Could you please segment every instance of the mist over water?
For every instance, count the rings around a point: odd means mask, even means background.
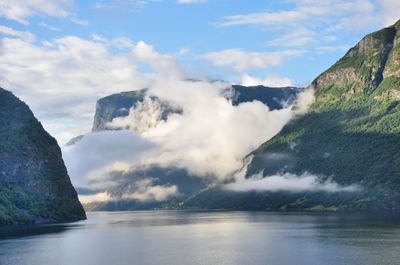
[[[0,230],[0,264],[26,265],[66,264],[85,265],[112,265],[195,264],[297,264],[301,265],[380,264],[397,264],[400,259],[400,219],[396,217],[368,216],[353,214],[323,213],[273,213],[251,212],[198,212],[176,211],[141,211],[136,212],[101,212],[89,213],[88,220],[67,225],[40,226],[35,229]]]

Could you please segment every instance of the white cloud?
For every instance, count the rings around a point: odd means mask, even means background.
[[[109,187],[117,184],[109,173],[115,171],[121,171],[125,172],[130,170],[131,166],[136,163],[140,164],[140,160],[144,153],[150,151],[153,147],[152,143],[133,132],[127,131],[106,131],[87,134],[83,139],[73,146],[68,147],[63,149],[63,157],[72,181],[76,186],[94,189],[99,189]]]
[[[112,9],[116,8],[121,9],[128,11],[134,11],[141,8],[145,7],[147,4],[161,1],[163,0],[105,0],[107,1],[96,2],[95,4],[95,8],[100,9]]]
[[[78,19],[76,18],[71,18],[71,21],[76,24],[83,26],[86,26],[90,23],[86,20]]]
[[[337,40],[338,38],[336,36],[332,35],[326,35],[328,36],[323,36],[322,39],[324,42],[333,42]]]
[[[79,195],[79,199],[81,203],[86,204],[96,202],[105,202],[123,200],[134,200],[142,202],[154,202],[152,201],[160,202],[164,201],[179,194],[178,187],[175,185],[154,185],[154,180],[149,178],[137,181],[128,185],[133,191],[119,195],[111,194],[107,192],[101,192],[93,194],[85,195]]]
[[[384,24],[387,26],[391,25],[398,21],[400,18],[400,1],[396,0],[380,0],[383,11],[382,12],[383,17],[384,21]]]
[[[337,52],[344,52],[348,51],[351,47],[352,46],[346,45],[342,45],[330,46],[324,45],[326,46],[318,46],[316,49],[318,53],[322,53]]]
[[[135,108],[131,108],[129,111],[129,115],[125,117],[120,117],[114,118],[111,122],[106,125],[107,128],[112,129],[127,129],[141,134],[147,132],[157,126],[161,121],[165,111],[165,107],[162,102],[154,98],[149,97],[145,97],[143,101],[136,104]]]
[[[63,143],[67,142],[69,138],[83,133],[89,130],[94,113],[96,100],[101,97],[121,91],[140,89],[147,86],[148,78],[136,71],[137,60],[129,51],[122,50],[117,53],[110,51],[115,48],[113,39],[106,43],[87,40],[72,36],[65,37],[41,43],[31,43],[19,38],[1,38],[0,43],[1,50],[0,63],[0,86],[11,90],[30,105],[37,117],[44,122],[45,127]],[[22,33],[16,32],[10,32],[14,35]],[[121,41],[117,41],[119,46]]]
[[[115,163],[120,162],[128,169],[119,169],[125,171],[135,168],[142,168],[155,164],[165,167],[175,167],[187,169],[190,174],[216,180],[224,179],[242,166],[242,158],[261,144],[276,134],[295,113],[289,108],[271,111],[263,104],[257,101],[240,104],[236,106],[222,95],[222,91],[230,85],[221,82],[189,81],[160,77],[149,88],[148,96],[156,96],[165,102],[180,108],[182,112],[170,114],[166,120],[160,120],[160,107],[157,102],[149,99],[143,104],[147,107],[139,105],[130,112],[129,116],[122,118],[116,118],[112,123],[113,127],[130,128],[131,132],[125,137],[120,130],[99,134],[90,134],[81,141],[64,152],[65,161],[74,184],[82,187],[86,183],[91,187],[99,188],[114,185],[113,180],[109,173],[116,169]],[[93,154],[106,154],[99,158]]]
[[[166,121],[161,121],[144,132],[143,137],[156,144],[157,148],[146,157],[147,163],[155,163],[167,166],[176,166],[185,168],[191,173],[202,176],[214,176],[220,178],[224,178],[241,166],[241,160],[246,154],[277,133],[292,116],[292,112],[289,108],[270,112],[266,106],[259,102],[242,103],[238,106],[233,106],[231,102],[221,95],[221,91],[229,85],[222,83],[211,83],[203,81],[194,82],[172,79],[159,79],[150,87],[149,94],[154,95],[167,102],[182,109],[182,113],[171,114]],[[137,117],[131,111],[131,115],[125,118],[126,122]],[[121,120],[117,119],[120,125]]]
[[[129,38],[125,37],[117,37],[110,39],[108,39],[101,35],[94,33],[90,35],[90,39],[95,42],[97,42],[103,44],[108,48],[112,49],[125,50],[131,52],[133,48],[134,48],[136,44]]]
[[[320,47],[322,42],[331,41],[335,41],[344,36],[351,41],[345,33],[357,31],[372,31],[392,24],[400,18],[400,1],[396,0],[327,0],[323,1],[315,0],[286,0],[286,9],[281,9],[269,11],[239,14],[235,15],[227,16],[216,24],[222,27],[228,27],[250,25],[257,26],[269,33],[270,38],[266,43],[270,46],[286,47],[291,46],[314,48]],[[333,52],[338,51],[333,49],[325,49],[325,52]]]
[[[130,193],[125,193],[120,197],[123,199],[130,199],[137,200],[143,202],[156,201],[161,202],[166,200],[171,197],[178,195],[178,189],[176,185],[153,185],[153,180],[148,178],[142,180],[136,181],[131,188],[135,191]]]
[[[61,29],[57,27],[50,25],[42,21],[42,23],[41,21],[38,25],[42,27],[46,28],[52,31],[61,31]]]
[[[133,54],[136,59],[144,62],[148,64],[161,75],[165,74],[166,75],[172,77],[179,78],[181,75],[181,71],[175,61],[174,56],[164,54],[160,54],[156,52],[153,46],[148,44],[143,41],[139,41],[133,48]]]
[[[228,66],[233,67],[236,71],[240,72],[246,70],[254,68],[265,68],[273,66],[279,66],[286,60],[303,54],[303,51],[288,50],[284,51],[274,52],[250,52],[244,51],[240,49],[228,49],[220,51],[207,53],[202,56],[204,59],[209,60],[216,66],[220,67],[224,67]]]
[[[293,86],[293,82],[288,78],[286,77],[282,77],[275,75],[271,75],[263,79],[244,73],[241,78],[241,84],[245,86],[254,86],[261,85],[269,87],[280,87]]]
[[[359,185],[342,186],[330,180],[322,180],[322,178],[318,176],[306,172],[299,176],[294,174],[287,173],[280,175],[276,175],[263,177],[261,173],[255,176],[249,177],[251,178],[237,180],[236,182],[225,185],[224,188],[231,190],[244,192],[245,191],[280,191],[299,192],[314,191],[337,192],[355,192],[361,189]]]
[[[107,43],[108,41],[104,36],[94,33],[90,35],[91,40],[102,43]]]
[[[310,31],[312,30],[299,26],[301,27],[298,27],[294,30],[284,35],[274,39],[267,41],[267,45],[272,46],[284,46],[288,47],[293,46],[298,46],[300,47],[308,45],[317,43],[318,38],[317,40],[318,35],[313,31]]]
[[[315,90],[313,86],[309,86],[308,88],[299,94],[297,99],[296,106],[295,110],[297,114],[302,114],[306,112],[315,100]]]
[[[86,204],[94,202],[106,202],[111,200],[111,196],[106,192],[101,192],[99,193],[87,195],[78,195],[79,199],[79,200],[82,204]]]
[[[180,4],[195,4],[207,2],[207,0],[177,0],[176,2]]]
[[[24,41],[31,42],[37,38],[30,32],[28,31],[21,31],[15,30],[11,28],[6,26],[0,25],[0,34],[16,37],[23,39]]]
[[[73,4],[73,0],[54,0],[50,1],[42,0],[2,0],[0,3],[0,17],[4,17],[4,18],[17,21],[23,24],[28,24],[27,18],[32,16],[39,15],[45,15],[57,17],[66,17],[70,14],[69,11]]]
[[[295,1],[291,1],[295,6],[291,9],[266,12],[261,12],[236,15],[226,17],[224,21],[219,24],[222,26],[255,25],[269,25],[282,27],[295,25],[300,26],[310,22],[317,23],[329,22],[333,19],[337,19],[340,21],[347,20],[352,17],[364,15],[370,16],[374,14],[375,6],[373,2],[369,0],[328,0],[324,1],[314,0],[299,0]],[[355,25],[347,25],[351,27]]]

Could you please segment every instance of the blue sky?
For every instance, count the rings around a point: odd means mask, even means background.
[[[48,129],[61,139],[68,137],[62,133],[67,129],[59,124],[78,124],[71,134],[81,132],[93,115],[93,104],[98,97],[123,90],[136,89],[142,85],[140,74],[171,74],[169,70],[179,67],[186,77],[203,77],[250,85],[261,84],[274,86],[291,84],[305,86],[342,56],[352,46],[366,34],[395,22],[400,16],[400,1],[396,0],[281,0],[277,1],[245,0],[103,0],[94,1],[53,0],[1,0],[0,5],[0,35],[1,39],[0,62],[0,85],[12,91],[28,103],[44,122]],[[63,100],[55,98],[62,92]],[[54,106],[66,106],[55,111]],[[133,52],[135,59],[130,58]]]
[[[379,1],[325,1],[333,4],[314,4],[322,1],[270,1],[222,0],[194,1],[184,4],[172,0],[104,0],[102,1],[60,1],[61,9],[68,13],[67,17],[58,14],[50,15],[38,12],[26,17],[21,17],[27,22],[24,24],[12,19],[1,18],[0,23],[21,31],[30,31],[40,40],[59,38],[66,35],[71,35],[87,38],[94,34],[100,35],[108,39],[119,37],[127,37],[135,41],[142,40],[156,47],[157,51],[161,53],[176,54],[183,50],[187,53],[179,59],[183,64],[189,64],[202,70],[210,68],[210,61],[198,58],[208,52],[235,49],[252,52],[277,52],[291,50],[297,50],[300,54],[286,57],[284,62],[273,67],[250,67],[242,70],[264,78],[270,74],[288,77],[297,85],[306,85],[318,74],[340,58],[348,48],[355,44],[362,36],[394,21],[396,16],[388,18],[381,13],[382,5]],[[268,13],[272,14],[284,11],[294,11],[314,5],[318,7],[336,8],[340,5],[349,5],[342,8],[357,8],[362,3],[368,3],[373,10],[361,10],[358,15],[355,10],[332,11],[332,16],[322,14],[323,18],[307,18],[285,23],[274,22],[268,23],[246,23],[230,26],[224,25],[231,16]],[[212,78],[228,79],[237,82],[238,74],[229,67],[214,68],[206,73]],[[360,25],[348,24],[335,30],[328,30],[344,20],[351,21],[353,15]],[[299,34],[275,45],[269,43],[295,32]],[[291,38],[307,38],[300,44],[290,44],[296,41]],[[38,0],[36,6],[41,4]],[[394,6],[396,1],[392,1]]]

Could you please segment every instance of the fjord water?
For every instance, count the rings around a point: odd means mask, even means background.
[[[138,212],[96,212],[88,214],[88,220],[71,224],[30,227],[13,229],[7,228],[0,230],[0,264],[25,265],[65,265],[69,264],[80,265],[113,265],[138,264],[142,265],[199,264],[295,264],[299,265],[344,264],[400,264],[400,219],[393,217],[330,213],[272,213],[250,212],[199,212],[177,211],[140,211]]]

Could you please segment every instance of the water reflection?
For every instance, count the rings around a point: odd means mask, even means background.
[[[325,213],[274,213],[252,212],[199,212],[177,211],[144,211],[142,212],[105,212],[89,213],[88,220],[74,224],[36,227],[31,232],[28,228],[16,232],[5,229],[1,232],[0,249],[0,264],[41,264],[112,265],[138,264],[142,265],[173,264],[282,264],[318,265],[323,264],[331,265],[344,264],[396,264],[400,258],[400,225],[399,218],[395,216]]]
[[[69,229],[75,228],[79,225],[75,224],[58,224],[54,225],[28,225],[10,226],[0,227],[0,240],[2,239],[15,238],[27,236],[35,236],[40,235],[57,233],[61,233]]]

